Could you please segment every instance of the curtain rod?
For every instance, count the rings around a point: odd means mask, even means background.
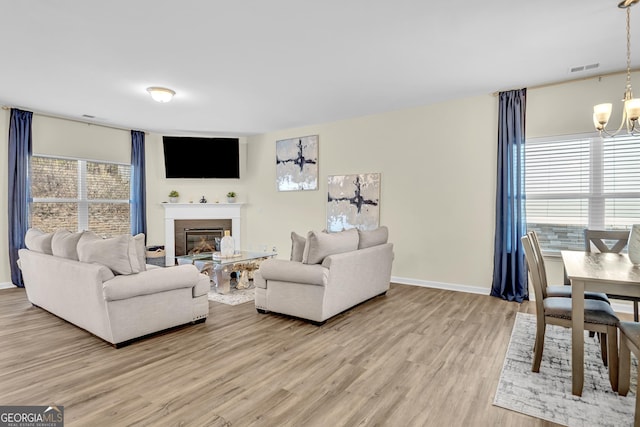
[[[66,117],[64,116],[47,113],[32,111],[33,114],[38,116],[50,118],[70,121],[78,123],[86,124],[90,126],[97,126],[117,130],[127,131],[128,132],[132,130],[132,129],[103,124],[80,120],[80,119]],[[1,108],[4,110],[10,110],[13,108],[19,108],[17,107],[11,107],[3,105]],[[144,131],[145,135],[149,135],[148,131]],[[134,130],[138,129],[133,129]]]
[[[587,76],[579,78],[569,80],[553,82],[532,86],[527,87],[528,90],[542,89],[543,88],[551,87],[568,83],[572,83],[586,80],[595,79],[599,79],[599,80],[603,78],[621,74],[626,74],[626,70],[620,71],[613,72],[597,75],[591,76]],[[498,96],[500,92],[504,92],[509,90],[502,91],[497,91],[492,93],[493,96]],[[632,69],[631,72],[640,72],[640,68],[636,69]]]

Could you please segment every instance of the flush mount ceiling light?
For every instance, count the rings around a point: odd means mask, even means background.
[[[147,91],[155,101],[162,103],[166,103],[170,101],[173,97],[175,95],[175,91],[167,88],[161,87],[147,87]]]
[[[606,126],[610,118],[612,110],[612,103],[599,104],[594,106],[593,120],[595,128],[602,135],[603,133],[609,136],[614,136],[621,132],[622,128],[626,128],[628,134],[634,135],[640,132],[638,125],[638,120],[640,116],[640,98],[634,98],[631,85],[631,63],[630,30],[630,7],[640,0],[622,0],[617,7],[626,9],[626,31],[627,55],[626,86],[623,99],[624,105],[621,124],[615,132],[611,132],[607,131]]]

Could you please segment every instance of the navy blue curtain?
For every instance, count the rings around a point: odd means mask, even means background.
[[[145,160],[145,134],[141,131],[132,130],[131,135],[132,139],[131,158],[132,177],[131,178],[131,230],[132,236],[143,232],[146,237],[146,203]]]
[[[528,277],[523,248],[520,239],[526,232],[524,162],[526,97],[526,89],[522,89],[499,93],[499,115],[496,216],[493,281],[491,295],[510,301],[521,302],[528,299]]]
[[[30,199],[29,172],[29,165],[32,152],[32,112],[15,109],[11,109],[8,145],[8,188],[9,254],[11,277],[12,283],[19,287],[24,287],[21,274],[17,264],[18,256],[18,250],[25,247],[24,242],[25,235],[29,227],[29,205]]]

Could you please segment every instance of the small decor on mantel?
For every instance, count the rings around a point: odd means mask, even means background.
[[[227,199],[228,203],[235,203],[236,199],[236,193],[232,191],[231,191],[227,193]]]
[[[179,199],[179,192],[175,190],[172,190],[169,194],[168,196],[171,203],[177,203]]]
[[[203,195],[199,202],[200,203],[204,204],[207,203],[207,200],[204,195]]]

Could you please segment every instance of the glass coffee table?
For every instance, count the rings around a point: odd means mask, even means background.
[[[193,264],[203,273],[209,275],[212,283],[211,288],[216,292],[222,294],[228,294],[237,289],[247,289],[253,287],[253,273],[259,266],[262,261],[276,256],[277,252],[263,252],[237,251],[233,257],[225,258],[219,257],[219,252],[213,253],[209,252],[182,256],[175,257],[179,265],[186,264]],[[235,287],[232,283],[231,277],[232,273],[236,273]]]

